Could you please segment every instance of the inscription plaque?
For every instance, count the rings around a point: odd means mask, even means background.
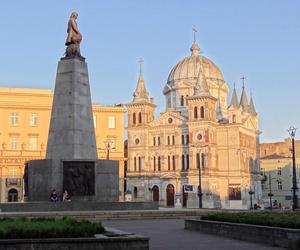
[[[93,162],[70,161],[65,161],[63,164],[63,190],[67,190],[72,196],[89,196],[95,194],[95,163]]]

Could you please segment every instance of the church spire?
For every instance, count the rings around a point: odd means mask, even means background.
[[[240,106],[244,109],[242,110],[247,111],[249,106],[248,107],[248,102],[246,94],[245,85],[245,81],[246,77],[243,76],[241,79],[243,80],[242,95],[241,93]]]
[[[197,30],[195,24],[192,29],[194,33],[194,42],[191,48],[190,49],[192,53],[192,56],[198,56],[200,52],[200,49],[197,42]]]
[[[146,89],[143,75],[142,68],[143,59],[140,59],[139,61],[140,67],[139,78],[138,80],[136,89],[133,95],[133,101],[134,103],[145,102],[149,102],[149,95]]]
[[[203,67],[203,58],[200,54],[200,64],[198,76],[194,89],[194,96],[211,96],[207,83],[206,78],[204,74]]]
[[[234,87],[231,100],[229,108],[230,107],[238,108],[239,107],[237,94],[236,91],[236,86],[234,82]]]
[[[224,117],[222,111],[220,97],[220,86],[219,84],[218,93],[218,98],[216,110],[216,117],[218,121],[221,121]]]
[[[255,109],[254,103],[252,95],[252,89],[251,91],[251,95],[249,107],[249,113],[255,116],[257,113]]]

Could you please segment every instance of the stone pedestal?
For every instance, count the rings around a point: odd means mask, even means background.
[[[34,160],[28,162],[27,176],[27,196],[29,202],[36,201],[49,201],[51,192],[54,188],[61,199],[62,191],[67,190],[71,195],[71,200],[103,202],[116,202],[119,198],[119,170],[118,161],[104,160],[80,160],[68,159],[62,160],[47,159],[43,160]]]
[[[119,170],[118,161],[114,161],[98,160],[93,118],[87,65],[82,57],[73,57],[71,58],[62,58],[58,64],[54,95],[47,146],[46,159],[29,161],[25,169],[25,194],[30,202],[41,201],[49,201],[51,192],[54,188],[60,196],[65,189],[71,194],[71,200],[103,202],[109,202],[118,201],[119,193]]]

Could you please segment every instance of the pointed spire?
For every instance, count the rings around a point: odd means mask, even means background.
[[[240,106],[244,109],[242,110],[247,111],[249,106],[248,107],[248,103],[245,87],[245,81],[246,77],[243,76],[241,79],[243,80],[242,95],[241,93]]]
[[[229,108],[230,107],[238,108],[239,106],[238,99],[236,91],[236,86],[234,81],[234,87],[231,100]]]
[[[146,89],[143,75],[142,70],[142,63],[144,62],[143,59],[140,59],[139,61],[140,67],[139,78],[138,80],[136,89],[133,95],[133,102],[137,103],[138,102],[149,102],[149,95]]]
[[[194,96],[211,96],[207,83],[206,78],[204,74],[203,67],[202,57],[203,58],[200,54],[200,64],[198,76],[195,87],[194,88]]]
[[[200,49],[197,42],[197,30],[195,24],[192,29],[194,33],[194,42],[191,48],[190,49],[192,53],[192,56],[198,56],[200,52]]]
[[[216,110],[216,117],[218,121],[222,120],[224,117],[222,111],[220,99],[220,86],[219,84],[218,93],[218,98]]]
[[[251,91],[251,95],[249,107],[249,113],[255,116],[257,113],[255,109],[254,103],[252,95],[252,89]]]

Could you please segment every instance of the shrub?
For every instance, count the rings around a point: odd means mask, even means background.
[[[241,223],[259,225],[270,226],[277,227],[292,228],[300,229],[300,214],[295,212],[277,213],[264,212],[258,213],[250,213],[245,212],[243,213],[217,213],[205,215],[200,218],[206,220],[220,221],[237,223]]]
[[[98,233],[104,233],[104,228],[101,223],[92,223],[88,221],[79,221],[69,218],[65,217],[61,219],[47,218],[32,218],[34,219],[20,218],[15,219],[9,218],[0,218],[0,239],[8,239],[41,238],[59,238],[82,237],[92,237]]]

